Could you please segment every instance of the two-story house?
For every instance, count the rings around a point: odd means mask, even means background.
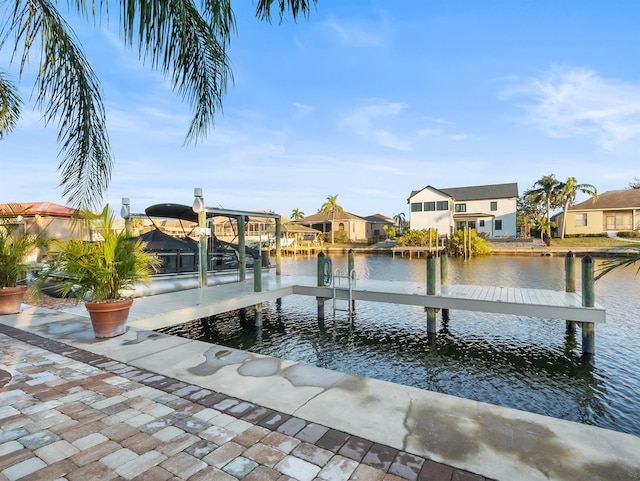
[[[436,228],[442,234],[450,234],[459,229],[469,227],[488,237],[503,237],[516,235],[516,215],[518,192],[517,183],[500,184],[440,189],[429,186],[417,191],[412,191],[408,199],[410,207],[410,228],[416,230],[430,228]]]

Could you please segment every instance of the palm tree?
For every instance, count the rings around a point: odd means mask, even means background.
[[[551,228],[556,227],[556,223],[553,221],[551,221],[547,218],[542,218],[538,223],[538,227],[540,228],[541,234],[541,238],[545,239],[544,238],[544,234],[547,234],[548,238],[552,237],[551,236]],[[548,245],[550,245],[550,239],[548,239],[547,244]]]
[[[327,196],[326,201],[320,208],[320,212],[325,213],[331,213],[331,243],[334,244],[334,223],[336,215],[341,215],[344,213],[344,209],[339,205],[337,204],[337,200],[338,194],[331,196],[332,195]]]
[[[30,61],[40,59],[35,82],[36,106],[43,111],[44,123],[57,123],[61,159],[59,167],[64,196],[74,207],[89,207],[98,205],[109,184],[114,161],[107,132],[105,113],[99,81],[81,49],[79,42],[59,9],[66,4],[68,16],[76,14],[91,20],[107,18],[117,11],[125,46],[139,50],[140,59],[170,78],[174,89],[189,103],[195,112],[185,142],[196,142],[206,135],[222,105],[222,99],[232,75],[227,52],[231,36],[235,31],[235,20],[230,0],[203,0],[199,2],[147,1],[138,0],[117,2],[121,8],[109,9],[109,3],[80,0],[73,2],[49,2],[41,0],[16,0],[0,3],[0,51],[5,47],[11,52],[2,57],[19,59],[20,77]],[[22,105],[17,88],[0,68],[0,139],[13,130],[19,119]],[[318,0],[279,0],[277,9],[281,20],[288,11],[295,19],[300,15],[308,16],[311,6]],[[270,23],[273,0],[257,0],[256,17]],[[15,40],[13,47],[7,39]]]
[[[405,215],[403,212],[396,214],[393,217],[394,223],[399,226],[400,235],[402,235],[403,234],[407,223]]]
[[[291,216],[293,220],[299,220],[303,218],[304,218],[305,214],[297,208],[296,208],[292,210]]]
[[[534,203],[540,202],[544,200],[546,209],[545,212],[545,219],[550,222],[550,215],[551,207],[557,205],[562,183],[557,180],[554,174],[543,176],[543,177],[534,183],[533,188],[528,190],[525,194],[530,197]],[[541,231],[541,238],[543,238],[544,233]]]
[[[597,199],[597,191],[596,187],[590,184],[578,184],[575,177],[569,177],[566,182],[562,184],[562,188],[559,196],[564,200],[563,214],[563,218],[561,232],[561,238],[564,239],[565,233],[568,208],[575,204],[575,198],[577,193],[580,192],[590,195],[595,203]]]

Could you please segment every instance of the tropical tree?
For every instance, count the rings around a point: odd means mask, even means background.
[[[576,193],[581,192],[590,195],[595,203],[597,199],[597,191],[596,187],[590,184],[578,184],[575,177],[569,177],[566,182],[562,184],[562,187],[560,192],[560,196],[564,203],[563,210],[563,219],[561,231],[561,238],[564,239],[566,227],[567,212],[569,207],[575,204]]]
[[[629,183],[627,188],[630,189],[640,189],[640,178],[635,177],[633,181]]]
[[[407,223],[405,214],[401,212],[402,213],[395,214],[393,217],[394,223],[399,227],[399,231],[400,235],[402,235],[407,227]]]
[[[326,201],[320,208],[320,212],[325,214],[330,213],[331,215],[331,243],[334,244],[334,238],[335,240],[334,231],[334,224],[336,215],[342,215],[344,212],[344,208],[337,204],[337,200],[338,194],[327,196]]]
[[[548,239],[547,240],[547,245],[550,245],[551,229],[556,226],[556,222],[552,221],[547,218],[542,218],[537,225],[540,230],[541,234],[541,238],[544,239],[544,235],[546,234]]]
[[[536,195],[528,193],[530,191],[525,191],[517,200],[517,224],[523,231],[523,227],[532,227],[537,226],[542,218],[544,218],[545,212],[545,202],[536,198]]]
[[[105,112],[99,81],[86,58],[74,33],[64,17],[77,14],[89,20],[108,19],[117,11],[125,46],[137,49],[141,60],[171,79],[172,86],[192,107],[194,115],[186,136],[186,143],[196,142],[206,135],[222,105],[222,99],[232,75],[227,51],[232,35],[236,30],[231,0],[201,0],[197,2],[124,0],[118,3],[120,8],[110,8],[111,3],[80,0],[73,2],[54,2],[42,0],[14,0],[0,3],[0,52],[4,47],[10,52],[3,56],[19,62],[19,74],[21,79],[30,60],[40,58],[34,86],[36,108],[42,109],[44,124],[57,123],[61,160],[59,166],[63,196],[75,207],[89,207],[98,205],[109,183],[114,160],[107,132]],[[0,67],[0,140],[14,129],[21,115],[22,104],[17,87]],[[311,6],[318,0],[279,0],[277,4],[280,20],[289,12],[295,20],[301,15],[308,16]],[[273,0],[257,0],[256,17],[270,23]]]
[[[305,213],[301,211],[297,208],[296,208],[292,210],[291,217],[294,220],[299,220],[305,217]]]
[[[525,195],[529,197],[532,202],[536,203],[544,201],[545,205],[545,218],[548,222],[550,219],[551,207],[557,207],[560,196],[560,192],[562,187],[562,183],[556,179],[554,174],[543,176],[543,177],[534,183],[533,187],[525,192]],[[541,231],[541,239],[544,235]]]

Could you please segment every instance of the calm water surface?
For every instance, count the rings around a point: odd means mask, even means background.
[[[264,325],[261,333],[240,320],[238,314],[221,316],[172,328],[172,333],[267,355],[495,404],[640,435],[640,411],[638,401],[640,386],[640,279],[633,267],[612,272],[596,283],[596,301],[607,309],[607,324],[596,325],[596,356],[590,363],[582,360],[579,328],[574,336],[567,334],[564,321],[520,316],[451,311],[449,321],[445,326],[438,315],[438,334],[434,343],[429,344],[426,332],[426,316],[423,308],[357,301],[352,324],[346,312],[338,312],[334,318],[330,301],[326,305],[325,327],[318,326],[315,298],[303,296],[292,296],[264,304]],[[465,261],[449,259],[449,284],[479,284],[564,290],[564,258],[540,257],[482,257]],[[402,280],[425,282],[425,260],[356,255],[355,268],[359,279]],[[316,257],[283,258],[282,274],[315,275]],[[334,267],[346,272],[347,257],[331,255]],[[581,260],[576,258],[576,272],[579,286]]]

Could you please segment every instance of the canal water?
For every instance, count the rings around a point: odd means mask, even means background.
[[[163,331],[240,349],[344,372],[378,379],[633,434],[640,435],[640,411],[638,401],[640,389],[640,278],[633,267],[614,271],[596,282],[596,302],[607,309],[607,323],[596,325],[596,355],[588,362],[583,359],[580,347],[580,328],[571,336],[563,320],[458,311],[451,311],[449,320],[445,325],[438,314],[438,333],[433,344],[428,341],[424,308],[357,301],[353,320],[343,310],[333,314],[331,301],[326,303],[326,318],[323,326],[318,324],[315,299],[307,296],[291,296],[264,304],[262,330],[251,328],[252,320],[235,313],[196,321]],[[449,283],[506,286],[565,290],[564,257],[509,257],[492,256],[473,258],[467,262],[449,258]],[[424,259],[355,255],[357,279],[369,279],[426,282],[426,265]],[[311,257],[283,258],[282,274],[316,275],[317,258]],[[347,257],[332,255],[333,268],[347,269]],[[581,265],[580,258],[576,258],[576,272],[579,289]]]

